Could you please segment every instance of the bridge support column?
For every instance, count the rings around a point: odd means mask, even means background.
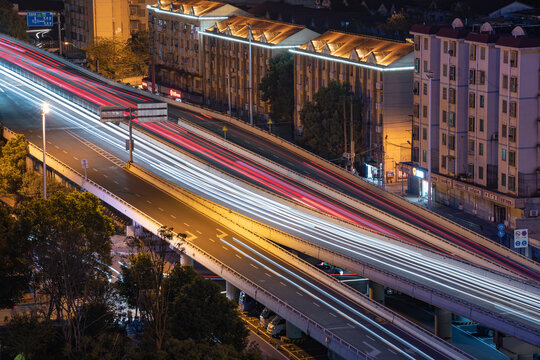
[[[330,350],[328,350],[328,359],[331,360],[346,360],[343,357]]]
[[[522,341],[514,337],[495,332],[494,339],[495,344],[497,345],[497,349],[507,356],[512,360],[533,360],[536,354],[540,353],[540,347],[529,344]]]
[[[194,263],[193,259],[184,253],[183,252],[180,256],[180,262],[181,266],[193,266],[194,264]]]
[[[369,283],[369,298],[382,304],[386,303],[385,302],[385,296],[384,285],[371,281]]]
[[[297,339],[302,337],[302,331],[292,324],[291,322],[287,321],[286,322],[286,336],[290,339]]]
[[[240,290],[234,286],[234,285],[227,281],[226,282],[226,295],[228,299],[232,300],[236,303],[238,303],[239,299]]]
[[[436,308],[435,313],[435,335],[447,341],[451,341],[452,337],[452,313],[449,311],[444,309]]]

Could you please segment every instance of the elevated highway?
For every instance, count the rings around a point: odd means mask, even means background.
[[[318,248],[319,255],[326,251],[333,256],[333,263],[348,261],[356,262],[359,267],[374,269],[371,278],[379,280],[377,273],[390,286],[461,314],[480,321],[503,332],[532,343],[539,341],[538,304],[538,288],[533,284],[465,264],[450,257],[434,254],[426,262],[429,253],[410,245],[366,231],[339,219],[331,219],[322,215],[314,205],[311,210],[303,206],[292,204],[261,189],[251,188],[235,179],[215,172],[206,165],[204,166],[182,153],[171,150],[161,151],[160,156],[144,154],[147,149],[145,141],[139,141],[144,152],[136,152],[135,162],[144,162],[151,171],[202,194],[211,199],[261,222],[271,221],[265,224],[284,229],[279,236],[285,238],[290,234],[289,238],[303,243],[306,248],[310,245]],[[78,107],[77,112],[88,126],[97,122],[95,115]],[[117,138],[108,145],[118,150],[124,142]],[[116,127],[102,125],[107,131],[125,135]],[[4,76],[13,76],[5,70]]]

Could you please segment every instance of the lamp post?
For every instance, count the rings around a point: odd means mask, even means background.
[[[47,198],[46,183],[46,130],[45,132],[46,126],[46,115],[50,110],[49,104],[45,101],[42,105],[42,126],[43,148],[43,198],[45,199]]]
[[[247,23],[247,24],[249,31],[248,35],[249,39],[249,117],[250,125],[253,125],[253,116],[252,99],[253,95],[252,92],[253,92],[252,85],[252,27],[251,23]]]
[[[432,122],[432,86],[433,72],[424,72],[429,82],[428,106],[429,107],[428,122],[428,175],[427,173],[428,181],[428,195],[427,193],[428,201],[428,209],[432,210],[431,209],[431,185],[432,181],[431,177],[432,167],[432,161],[431,157],[432,153],[432,136],[431,132]]]

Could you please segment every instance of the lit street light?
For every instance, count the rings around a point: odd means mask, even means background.
[[[47,198],[46,181],[46,130],[45,132],[46,126],[46,117],[45,115],[50,111],[50,107],[48,103],[44,102],[42,105],[42,125],[43,147],[43,198],[45,199]]]

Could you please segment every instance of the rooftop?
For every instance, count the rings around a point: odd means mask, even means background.
[[[382,66],[388,66],[404,57],[413,51],[413,44],[377,38],[363,35],[359,35],[333,31],[328,31],[300,47],[300,50],[328,55],[356,62],[364,62]]]
[[[226,5],[225,3],[215,1],[205,0],[183,0],[179,1],[163,0],[158,0],[157,4],[154,5],[154,7],[159,7],[160,9],[169,11],[180,14],[189,15],[200,17],[205,15],[216,9]]]
[[[253,41],[269,44],[276,45],[280,43],[306,28],[303,26],[284,23],[276,21],[237,15],[236,15],[217,23],[213,26],[209,27],[205,32],[218,32],[225,35],[246,39],[248,39],[249,29],[248,24],[251,24],[252,33],[253,37]]]

